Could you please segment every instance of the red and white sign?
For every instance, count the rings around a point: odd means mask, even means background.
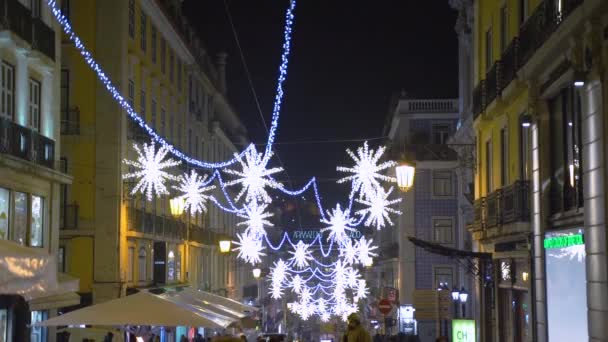
[[[379,311],[384,315],[388,315],[391,311],[392,309],[392,305],[390,301],[386,299],[383,299],[379,301],[378,306]]]

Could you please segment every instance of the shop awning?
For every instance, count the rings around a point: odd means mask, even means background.
[[[253,306],[243,304],[235,300],[234,300],[207,292],[198,290],[186,290],[191,291],[192,295],[198,300],[204,303],[209,304],[224,311],[235,315],[239,318],[243,318],[248,316],[259,309]]]
[[[14,242],[5,240],[0,240],[0,294],[17,294],[22,296],[28,301],[32,299],[47,296],[55,293],[60,290],[57,278],[57,268],[55,258],[42,249],[30,248],[22,246]]]
[[[212,313],[185,303],[169,295],[156,295],[147,291],[143,291],[136,294],[112,300],[70,312],[36,324],[38,326],[65,326],[82,325],[105,326],[188,326],[210,328],[226,328],[235,320]]]
[[[80,296],[76,293],[79,289],[79,279],[70,276],[64,273],[58,273],[58,287],[56,291],[50,292],[43,297],[35,298],[29,301],[30,310],[46,310],[54,308],[58,308],[80,304]]]
[[[491,253],[476,252],[461,250],[444,246],[440,244],[434,243],[419,239],[411,236],[407,238],[415,245],[431,253],[450,257],[457,258],[466,258],[489,259],[493,258]]]

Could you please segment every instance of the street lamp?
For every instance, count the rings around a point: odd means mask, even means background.
[[[367,268],[369,268],[373,266],[373,259],[370,257],[368,258],[364,261],[364,266]]]
[[[457,318],[458,314],[458,307],[459,297],[460,293],[458,289],[454,286],[451,293],[452,298],[454,305],[454,318]]]
[[[255,279],[259,279],[261,276],[261,269],[259,268],[254,268],[252,271],[253,275]]]
[[[415,164],[410,162],[402,161],[399,165],[395,167],[396,174],[397,180],[398,185],[401,191],[406,192],[412,188],[414,179],[415,171]]]
[[[185,205],[185,200],[182,198],[172,198],[174,199],[170,199],[170,209],[171,215],[175,217],[179,217],[183,214]]]
[[[523,115],[521,119],[521,126],[525,128],[531,127],[532,119],[531,115],[527,114],[529,115]]]
[[[231,246],[231,240],[229,239],[221,239],[219,242],[220,252],[222,253],[226,253],[230,252]]]
[[[460,291],[459,296],[460,301],[462,304],[462,316],[463,318],[467,316],[466,315],[465,306],[468,298],[468,294],[463,286]]]

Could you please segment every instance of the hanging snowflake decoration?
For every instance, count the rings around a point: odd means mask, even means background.
[[[341,183],[352,181],[352,188],[354,192],[360,191],[360,198],[371,200],[374,196],[375,191],[381,186],[379,181],[396,182],[395,178],[381,174],[381,172],[397,164],[393,161],[386,161],[379,164],[379,161],[385,151],[385,147],[381,147],[377,150],[370,149],[366,141],[363,147],[358,147],[356,155],[347,148],[347,152],[356,164],[352,167],[337,166],[337,171],[349,173],[352,174],[340,179],[336,182]]]
[[[302,290],[303,283],[303,279],[299,276],[301,275],[297,275],[293,276],[291,284],[292,288],[292,291],[296,293],[300,293]]]
[[[358,270],[351,267],[348,267],[346,271],[346,284],[349,288],[354,289],[356,289],[359,278],[360,280],[360,275]]]
[[[266,219],[271,217],[274,215],[272,213],[266,212],[267,205],[263,204],[259,204],[255,201],[253,201],[244,207],[245,213],[241,214],[242,213],[236,214],[240,217],[245,218],[245,221],[239,223],[236,225],[245,225],[246,227],[245,232],[250,235],[257,238],[262,238],[266,233],[265,226],[271,227],[274,225]]]
[[[329,219],[322,219],[321,222],[329,225],[329,227],[321,229],[321,232],[329,231],[328,240],[332,240],[340,245],[346,242],[349,238],[347,231],[354,231],[355,229],[349,227],[354,224],[354,219],[350,217],[350,213],[348,209],[342,211],[340,204],[337,204],[336,208],[331,211],[333,212],[328,211]]]
[[[235,198],[236,202],[246,193],[245,199],[248,203],[255,201],[270,203],[271,198],[265,188],[268,187],[275,189],[281,187],[281,184],[269,176],[284,170],[279,167],[267,169],[263,157],[263,153],[258,153],[255,147],[251,146],[244,152],[245,160],[244,162],[241,155],[235,155],[242,167],[242,171],[227,169],[224,171],[240,178],[226,182],[226,186],[240,184],[242,188]]]
[[[359,210],[355,213],[363,216],[369,214],[366,219],[364,224],[367,226],[371,226],[375,225],[376,229],[380,230],[382,228],[387,224],[392,225],[394,224],[390,218],[390,214],[401,214],[401,212],[390,206],[401,202],[401,198],[391,199],[390,201],[389,196],[393,190],[393,186],[386,192],[382,187],[378,187],[373,193],[374,195],[365,199],[357,199],[356,201],[359,203],[367,206],[367,208]]]
[[[324,312],[320,313],[320,320],[325,323],[329,321],[331,316],[330,315],[328,312]]]
[[[364,279],[360,279],[358,282],[358,285],[356,289],[355,300],[356,301],[360,300],[358,299],[363,299],[367,297],[369,293],[369,291],[366,285],[366,281]]]
[[[279,259],[279,260],[275,262],[273,267],[271,267],[269,277],[272,281],[277,283],[278,284],[283,284],[286,278],[288,267],[286,263],[281,259]]]
[[[131,192],[132,195],[140,192],[146,196],[150,202],[155,194],[156,196],[169,194],[164,183],[169,180],[176,180],[176,177],[168,173],[165,169],[179,165],[181,162],[170,159],[165,160],[168,151],[165,147],[161,147],[157,152],[154,143],[149,144],[143,143],[143,152],[137,144],[132,144],[138,156],[136,161],[124,159],[124,163],[137,169],[136,171],[123,175],[122,179],[139,179],[136,185]]]
[[[358,259],[357,260],[357,255],[358,251],[356,245],[356,243],[354,243],[349,239],[342,243],[342,244],[339,248],[340,252],[340,256],[345,264],[350,265],[352,265],[356,263]]]
[[[283,289],[281,285],[282,284],[275,283],[274,280],[271,284],[269,291],[271,298],[276,299],[280,299],[283,295]]]
[[[215,188],[215,185],[207,186],[206,180],[208,175],[201,177],[192,169],[190,174],[180,176],[178,186],[174,186],[175,189],[183,193],[183,195],[176,197],[179,199],[184,201],[184,210],[190,210],[191,214],[201,213],[206,212],[206,208],[205,204],[209,196],[205,193]]]
[[[265,255],[262,251],[264,250],[264,246],[262,244],[262,240],[251,235],[246,233],[241,234],[237,234],[238,239],[239,241],[234,242],[238,247],[233,250],[238,251],[238,258],[244,259],[244,261],[253,265],[254,264],[261,262],[261,257]]]
[[[301,269],[309,265],[309,260],[312,260],[313,258],[310,251],[308,249],[309,245],[300,240],[294,247],[294,251],[290,251],[288,252],[294,256],[289,260],[293,260],[295,267]]]
[[[372,245],[373,239],[368,240],[367,241],[363,235],[356,244],[356,248],[358,256],[360,262],[365,265],[372,258],[377,256],[377,253],[372,251],[379,247]]]

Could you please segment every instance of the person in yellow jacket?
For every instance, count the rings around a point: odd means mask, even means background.
[[[342,342],[371,342],[372,340],[370,335],[366,329],[362,326],[360,316],[355,313],[351,313],[347,318],[348,325],[347,330],[342,338]]]

